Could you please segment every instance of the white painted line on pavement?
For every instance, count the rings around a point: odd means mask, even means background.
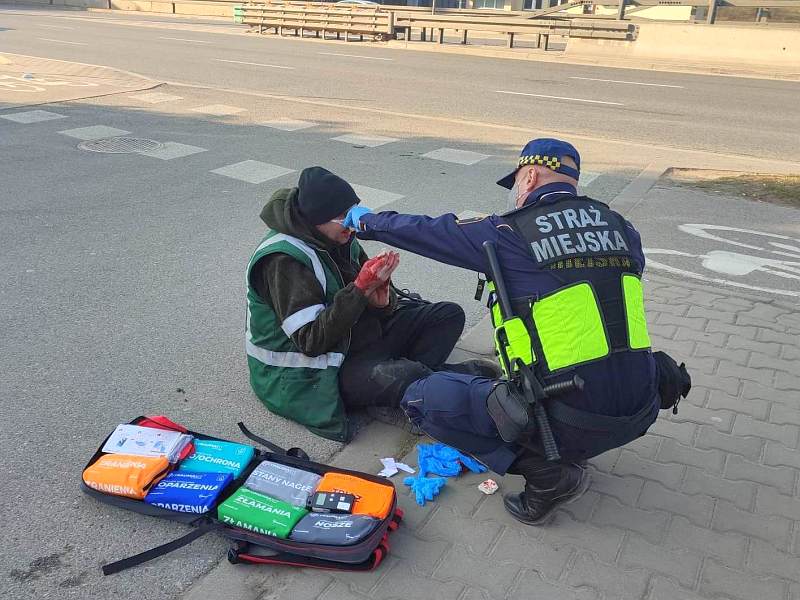
[[[252,62],[232,60],[220,59],[214,59],[213,60],[220,62],[247,65],[265,67],[279,69],[290,70],[294,70],[295,67],[288,66],[284,66],[268,64]]]
[[[100,125],[71,129],[58,132],[63,135],[83,140],[91,140],[126,135],[132,132],[111,127]]]
[[[139,154],[163,160],[170,160],[208,151],[207,149],[190,145],[183,144],[175,142],[165,142],[162,148],[151,151],[138,152]]]
[[[52,120],[66,118],[66,115],[64,115],[42,110],[32,110],[34,111],[29,111],[7,114],[0,115],[1,118],[18,123],[24,124],[28,124]]]
[[[323,55],[335,56],[344,57],[357,58],[371,60],[392,61],[395,60],[391,58],[377,57],[361,55],[355,55],[342,53],[326,52],[318,52],[318,54]]]
[[[394,138],[375,135],[368,135],[347,134],[330,139],[332,140],[359,146],[363,146],[373,148],[398,141],[398,139]]]
[[[54,25],[40,24],[37,25],[40,27],[62,30],[72,30],[75,28]]]
[[[253,160],[248,160],[226,166],[210,171],[213,173],[254,184],[258,184],[268,180],[273,179],[295,172],[294,170],[275,165]]]
[[[173,101],[182,100],[183,97],[160,92],[152,92],[127,96],[130,98],[152,104]]]
[[[580,172],[579,187],[583,188],[589,185],[602,174],[598,172],[585,171]]]
[[[374,210],[405,197],[402,195],[358,184],[350,184],[362,202],[361,205]]]
[[[483,219],[487,217],[487,214],[471,210],[466,210],[461,212],[456,215],[458,220],[462,221],[474,219]]]
[[[172,37],[164,37],[160,36],[159,39],[165,40],[178,41],[203,44],[212,44],[212,41],[205,41],[201,40],[191,39]]]
[[[441,161],[466,165],[473,165],[489,157],[489,155],[469,151],[450,148],[445,147],[423,154],[422,157]]]
[[[501,90],[497,90],[494,92],[498,93],[512,95],[517,95],[542,98],[547,99],[565,100],[589,103],[593,103],[606,105],[625,106],[621,103],[578,98],[568,97],[564,97],[547,95],[528,93]]]
[[[304,129],[317,126],[317,123],[299,120],[284,119],[275,120],[259,123],[260,125],[276,129],[290,132]]]
[[[202,106],[190,109],[190,111],[216,116],[224,116],[237,114],[245,111],[245,109],[234,106],[216,104],[214,105],[210,105]]]
[[[43,41],[45,41],[74,45],[88,45],[88,43],[77,42],[62,40],[47,38],[36,38]]]
[[[660,87],[672,88],[681,89],[685,89],[684,86],[677,85],[659,84],[653,83],[639,82],[616,80],[602,79],[585,77],[571,76],[570,79],[604,82],[624,84],[647,86]]]

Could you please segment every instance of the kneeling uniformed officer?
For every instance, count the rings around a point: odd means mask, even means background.
[[[589,477],[581,462],[643,435],[656,418],[659,408],[676,405],[679,396],[687,394],[691,383],[685,369],[663,353],[652,353],[645,318],[641,276],[645,261],[638,232],[624,218],[601,202],[577,195],[581,156],[571,144],[555,139],[534,139],[524,147],[515,170],[497,183],[508,189],[512,210],[504,215],[459,221],[452,213],[435,218],[386,212],[374,214],[358,206],[350,210],[345,221],[362,239],[377,240],[445,263],[487,274],[495,346],[507,378],[501,380],[438,372],[410,384],[401,403],[412,421],[433,437],[475,456],[497,473],[521,473],[527,482],[523,493],[506,495],[505,506],[522,523],[538,524],[556,504],[576,497],[586,489]]]

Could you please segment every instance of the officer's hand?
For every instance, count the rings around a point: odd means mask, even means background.
[[[368,208],[357,205],[355,205],[348,211],[342,224],[344,227],[352,229],[356,231],[361,231],[362,229],[360,221],[361,217],[366,214],[372,214],[372,211]]]

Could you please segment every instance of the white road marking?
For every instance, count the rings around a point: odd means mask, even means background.
[[[139,152],[139,154],[162,160],[170,160],[208,151],[207,149],[190,145],[183,144],[175,142],[165,142],[163,147],[159,149],[151,151]]]
[[[350,184],[362,202],[362,206],[375,210],[387,204],[394,202],[403,198],[403,195],[398,194],[370,187],[356,184]]]
[[[625,106],[622,103],[605,101],[568,97],[564,97],[548,95],[528,93],[510,91],[500,90],[496,90],[495,93],[533,97],[548,99],[563,100],[606,105],[619,106]]]
[[[259,123],[260,125],[289,132],[295,131],[317,126],[317,123],[299,120],[282,119]]]
[[[220,59],[212,59],[219,62],[247,65],[265,67],[279,69],[290,70],[294,70],[295,67],[288,66],[284,66],[268,64],[252,62],[232,60]]]
[[[588,171],[582,171],[580,174],[579,183],[579,187],[584,188],[592,183],[596,179],[601,175],[601,173]]]
[[[294,170],[275,165],[253,160],[248,160],[226,166],[210,171],[213,173],[250,183],[257,184],[295,172]]]
[[[201,40],[191,39],[172,37],[165,37],[161,36],[158,38],[164,40],[179,41],[203,44],[212,44],[212,41],[205,41]]]
[[[62,30],[72,30],[75,28],[69,27],[52,25],[42,24],[38,24],[39,27]]]
[[[60,134],[83,140],[91,140],[126,135],[132,132],[111,127],[100,125],[91,126],[60,131]]]
[[[45,41],[74,45],[88,45],[88,43],[77,42],[62,40],[47,38],[36,38],[43,41]]]
[[[375,135],[368,135],[347,134],[330,139],[359,146],[364,146],[372,148],[398,141],[398,139],[394,138]]]
[[[28,124],[52,120],[66,118],[66,115],[64,115],[42,110],[32,110],[34,111],[29,111],[7,114],[0,115],[1,118],[18,123],[24,124]]]
[[[127,96],[130,98],[152,104],[173,101],[182,100],[182,97],[161,92],[151,92],[147,93]]]
[[[218,116],[224,116],[237,114],[246,111],[242,108],[228,105],[214,104],[216,105],[210,105],[202,106],[190,109],[193,112],[203,113],[204,114]]]
[[[482,219],[487,217],[487,214],[471,210],[466,210],[461,212],[456,215],[458,220],[461,221],[472,219]]]
[[[447,162],[465,165],[473,165],[489,157],[489,155],[468,151],[444,147],[421,155],[426,158]]]
[[[359,55],[355,55],[342,53],[326,52],[318,52],[318,54],[323,55],[335,56],[344,57],[365,59],[370,60],[393,61],[394,59],[390,58],[378,57]]]
[[[616,80],[602,79],[585,77],[571,76],[570,79],[604,82],[623,84],[646,86],[660,87],[681,89],[685,89],[685,86],[662,84]]]

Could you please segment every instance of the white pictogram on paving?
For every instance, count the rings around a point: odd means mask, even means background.
[[[142,155],[163,160],[170,160],[208,151],[207,149],[190,145],[183,144],[175,142],[164,142],[162,147],[156,150],[139,152]]]
[[[211,171],[213,173],[236,179],[250,183],[257,184],[295,172],[294,170],[275,165],[253,160],[247,160],[241,162],[225,166]]]
[[[0,117],[7,120],[22,124],[29,124],[53,120],[65,118],[67,116],[43,110],[34,110],[32,111],[28,111],[2,115]]]
[[[353,189],[361,200],[363,206],[375,210],[387,204],[394,202],[405,197],[402,195],[358,184],[351,184]]]
[[[60,131],[60,134],[83,140],[91,140],[126,135],[132,132],[111,127],[100,125],[91,126]]]
[[[209,105],[192,108],[191,111],[208,115],[217,116],[224,116],[233,115],[245,112],[245,109],[239,107],[219,104]]]
[[[148,103],[153,104],[182,100],[183,98],[179,96],[160,92],[149,92],[149,93],[130,95],[128,98]]]
[[[778,234],[754,230],[717,225],[701,224],[687,224],[677,227],[682,231],[700,238],[734,246],[751,251],[746,253],[723,250],[711,250],[702,255],[670,249],[654,248],[645,248],[649,268],[664,271],[698,280],[756,291],[788,296],[800,297],[800,292],[797,288],[800,281],[800,239]],[[653,259],[653,256],[677,257],[683,259],[696,259],[704,269],[729,277],[723,278],[690,271]],[[781,281],[786,288],[755,285],[731,278],[744,278],[754,273],[772,275],[776,284]],[[751,236],[755,239],[748,243],[725,236],[737,233],[739,238]],[[762,240],[766,241],[766,245],[759,244]]]
[[[421,155],[426,158],[465,165],[473,165],[489,157],[489,155],[469,151],[450,148],[441,148]]]
[[[278,120],[274,120],[260,123],[260,125],[276,129],[290,132],[309,128],[317,126],[317,123],[299,120],[282,119]]]
[[[398,139],[394,138],[375,135],[347,134],[330,139],[358,146],[363,146],[372,148],[398,141]]]

